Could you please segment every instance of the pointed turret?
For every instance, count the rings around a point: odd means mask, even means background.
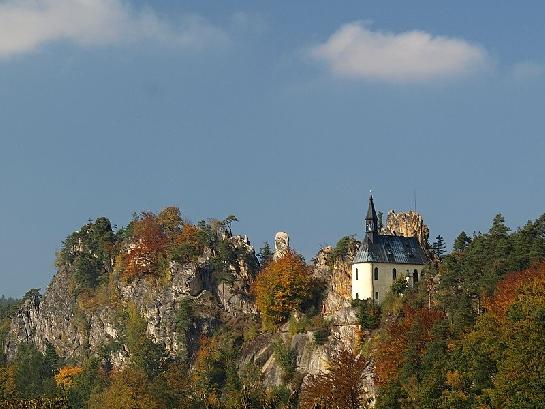
[[[373,242],[374,236],[378,234],[378,220],[374,205],[373,198],[371,194],[369,197],[369,205],[366,218],[365,219],[366,233],[366,237],[369,237]]]

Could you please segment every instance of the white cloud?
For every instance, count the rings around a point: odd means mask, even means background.
[[[480,47],[459,39],[432,35],[421,31],[410,31],[397,34],[370,30],[362,22],[354,22],[342,26],[324,43],[311,48],[310,54],[314,59],[325,62],[333,73],[342,77],[359,78],[392,82],[415,82],[462,75],[486,67],[490,60],[485,50]]]
[[[519,62],[513,66],[513,75],[516,80],[529,80],[545,76],[545,64],[528,61],[524,62]]]
[[[31,51],[43,44],[60,40],[68,41],[85,46],[98,46],[145,40],[153,40],[180,47],[200,48],[211,44],[228,42],[227,35],[220,29],[215,27],[202,18],[194,15],[183,17],[177,25],[170,24],[156,15],[151,9],[136,10],[123,0],[0,0],[0,57],[6,57]]]

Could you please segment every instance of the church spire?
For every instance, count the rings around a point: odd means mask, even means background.
[[[371,194],[369,197],[369,205],[365,221],[366,232],[366,236],[370,237],[372,241],[375,234],[378,234],[378,220],[374,205],[373,198]]]

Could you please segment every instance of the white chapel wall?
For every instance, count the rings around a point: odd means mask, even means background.
[[[395,267],[397,277],[409,277],[409,283],[412,284],[413,273],[415,269],[418,271],[418,278],[421,279],[423,265],[379,263],[360,263],[352,265],[352,298],[366,299],[371,298],[377,300],[376,296],[378,292],[378,302],[382,302],[390,289],[393,282],[393,270]],[[374,269],[378,267],[378,280],[374,280]],[[356,281],[356,269],[358,269],[358,278]]]

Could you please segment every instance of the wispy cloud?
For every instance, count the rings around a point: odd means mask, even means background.
[[[225,32],[211,24],[201,17],[193,15],[183,16],[177,25],[163,20],[151,9],[136,9],[123,0],[9,0],[0,2],[0,57],[7,57],[31,51],[46,43],[62,40],[85,46],[99,46],[146,40],[152,40],[179,47],[190,48],[200,48],[215,44],[227,44],[229,40]]]
[[[417,82],[458,76],[482,69],[489,64],[488,54],[483,48],[460,39],[440,36],[434,36],[422,31],[412,31],[396,33],[373,31],[361,22],[353,22],[342,26],[330,36],[326,42],[312,47],[309,55],[316,60],[325,62],[330,70],[338,76],[395,82]]]

